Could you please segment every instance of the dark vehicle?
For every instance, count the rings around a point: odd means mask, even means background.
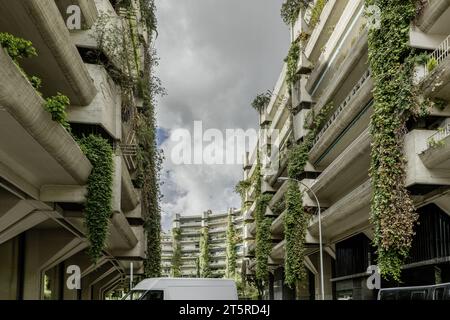
[[[380,289],[378,295],[378,300],[450,300],[450,283],[444,283],[446,284],[432,285],[427,286],[405,287],[392,288]]]

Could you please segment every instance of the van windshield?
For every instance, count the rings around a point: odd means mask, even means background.
[[[132,290],[121,300],[162,300],[164,299],[164,295],[162,290]]]

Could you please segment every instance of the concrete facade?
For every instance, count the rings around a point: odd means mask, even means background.
[[[369,133],[370,117],[373,111],[373,83],[368,65],[367,27],[364,16],[364,1],[336,1],[328,0],[321,14],[319,21],[312,29],[309,24],[310,9],[302,10],[290,31],[293,43],[301,35],[309,36],[302,49],[297,69],[299,80],[290,91],[286,83],[286,64],[274,88],[272,99],[260,116],[261,129],[279,130],[279,136],[273,144],[279,149],[277,172],[270,172],[261,179],[262,191],[274,195],[265,214],[274,217],[271,230],[273,246],[269,259],[271,272],[268,296],[273,299],[292,299],[296,296],[284,284],[285,245],[283,220],[287,210],[283,205],[287,182],[277,178],[287,176],[287,158],[289,146],[305,137],[308,132],[304,127],[310,113],[316,114],[331,102],[334,108],[316,136],[302,182],[310,187],[319,199],[322,211],[322,227],[324,247],[324,291],[326,299],[374,299],[377,291],[366,289],[367,267],[376,264],[376,255],[372,246],[373,232],[369,219],[370,213],[371,186],[368,173],[370,163],[371,137]],[[424,98],[439,98],[443,105],[439,109],[433,108],[427,118],[410,124],[405,139],[404,150],[407,161],[407,184],[420,218],[421,224],[446,223],[449,213],[449,162],[450,138],[449,115],[450,81],[449,77],[450,50],[449,41],[450,27],[448,20],[450,13],[448,1],[429,1],[418,20],[411,26],[410,45],[437,59],[437,67],[430,72],[418,65],[415,82]],[[448,280],[446,259],[450,252],[438,248],[450,246],[448,242],[429,243],[423,229],[419,227],[411,251],[411,262],[404,266],[404,285],[434,284],[439,282],[430,276],[429,268],[438,268]],[[309,223],[306,240],[306,258],[304,262],[308,275],[306,280],[297,287],[297,299],[320,299],[320,273],[318,260],[319,242],[318,219],[316,214]],[[254,220],[255,202],[253,185],[247,191],[244,198],[244,251],[247,260],[246,274],[254,273],[255,263],[254,258],[256,227]],[[243,178],[248,180],[256,169],[257,148],[248,153],[245,160]],[[311,192],[302,187],[304,205],[314,211],[318,208]],[[427,232],[442,238],[441,230],[431,228]],[[396,286],[400,284],[384,283],[381,286]],[[263,137],[259,144],[263,145],[267,137]],[[295,111],[291,114],[290,105]]]
[[[74,34],[87,31],[95,32],[93,28],[101,13],[110,15],[112,19],[126,19],[114,1],[60,0],[21,0],[12,2],[1,0],[0,5],[0,31],[31,41],[38,52],[38,57],[21,61],[21,65],[27,74],[39,76],[43,81],[42,96],[34,89],[2,48],[0,48],[0,67],[2,71],[0,82],[0,259],[0,299],[104,299],[108,292],[126,285],[132,262],[134,276],[143,275],[143,261],[146,255],[146,246],[139,190],[134,187],[136,166],[135,135],[122,99],[124,89],[112,77],[104,62],[93,63],[82,50],[88,45],[75,39]],[[100,134],[110,142],[114,152],[113,196],[108,235],[103,255],[97,263],[92,262],[87,252],[89,246],[82,208],[86,199],[87,185],[92,166],[73,137],[92,133]],[[58,91],[66,95],[72,100],[67,112],[72,129],[72,135],[56,122],[44,108],[44,97],[55,95]],[[67,8],[70,4],[79,6],[82,14],[82,30],[69,30],[65,22],[68,17]],[[71,289],[66,285],[69,266],[79,266],[81,273],[81,290]],[[139,13],[139,1],[132,0],[132,4]],[[136,109],[139,98],[136,94],[132,103]],[[143,32],[139,22],[136,28]],[[98,46],[92,50],[104,50]]]

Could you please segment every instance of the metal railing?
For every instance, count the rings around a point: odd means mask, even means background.
[[[450,34],[439,46],[434,52],[429,55],[429,57],[426,68],[425,69],[425,76],[432,72],[435,68],[431,70],[429,70],[429,65],[428,63],[432,60],[436,61],[436,67],[450,55]]]
[[[433,147],[441,141],[449,136],[450,136],[450,123],[448,123],[444,128],[440,128],[437,132],[428,138],[427,143],[428,148],[432,148]]]
[[[339,106],[323,127],[319,132],[315,138],[313,142],[313,146],[318,142],[325,132],[334,122],[340,115],[342,112],[347,106],[351,100],[361,89],[366,82],[370,77],[370,70],[367,70],[363,75],[362,77],[352,89],[348,96],[345,99]]]

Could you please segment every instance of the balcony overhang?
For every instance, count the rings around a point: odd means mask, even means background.
[[[68,96],[73,104],[80,105],[88,105],[95,96],[96,90],[76,48],[72,43],[69,32],[55,2],[51,0],[0,0],[0,30],[31,41],[38,52],[38,56],[21,61],[21,65],[27,74],[39,76],[43,81],[42,91],[45,96],[54,96],[58,91]]]

